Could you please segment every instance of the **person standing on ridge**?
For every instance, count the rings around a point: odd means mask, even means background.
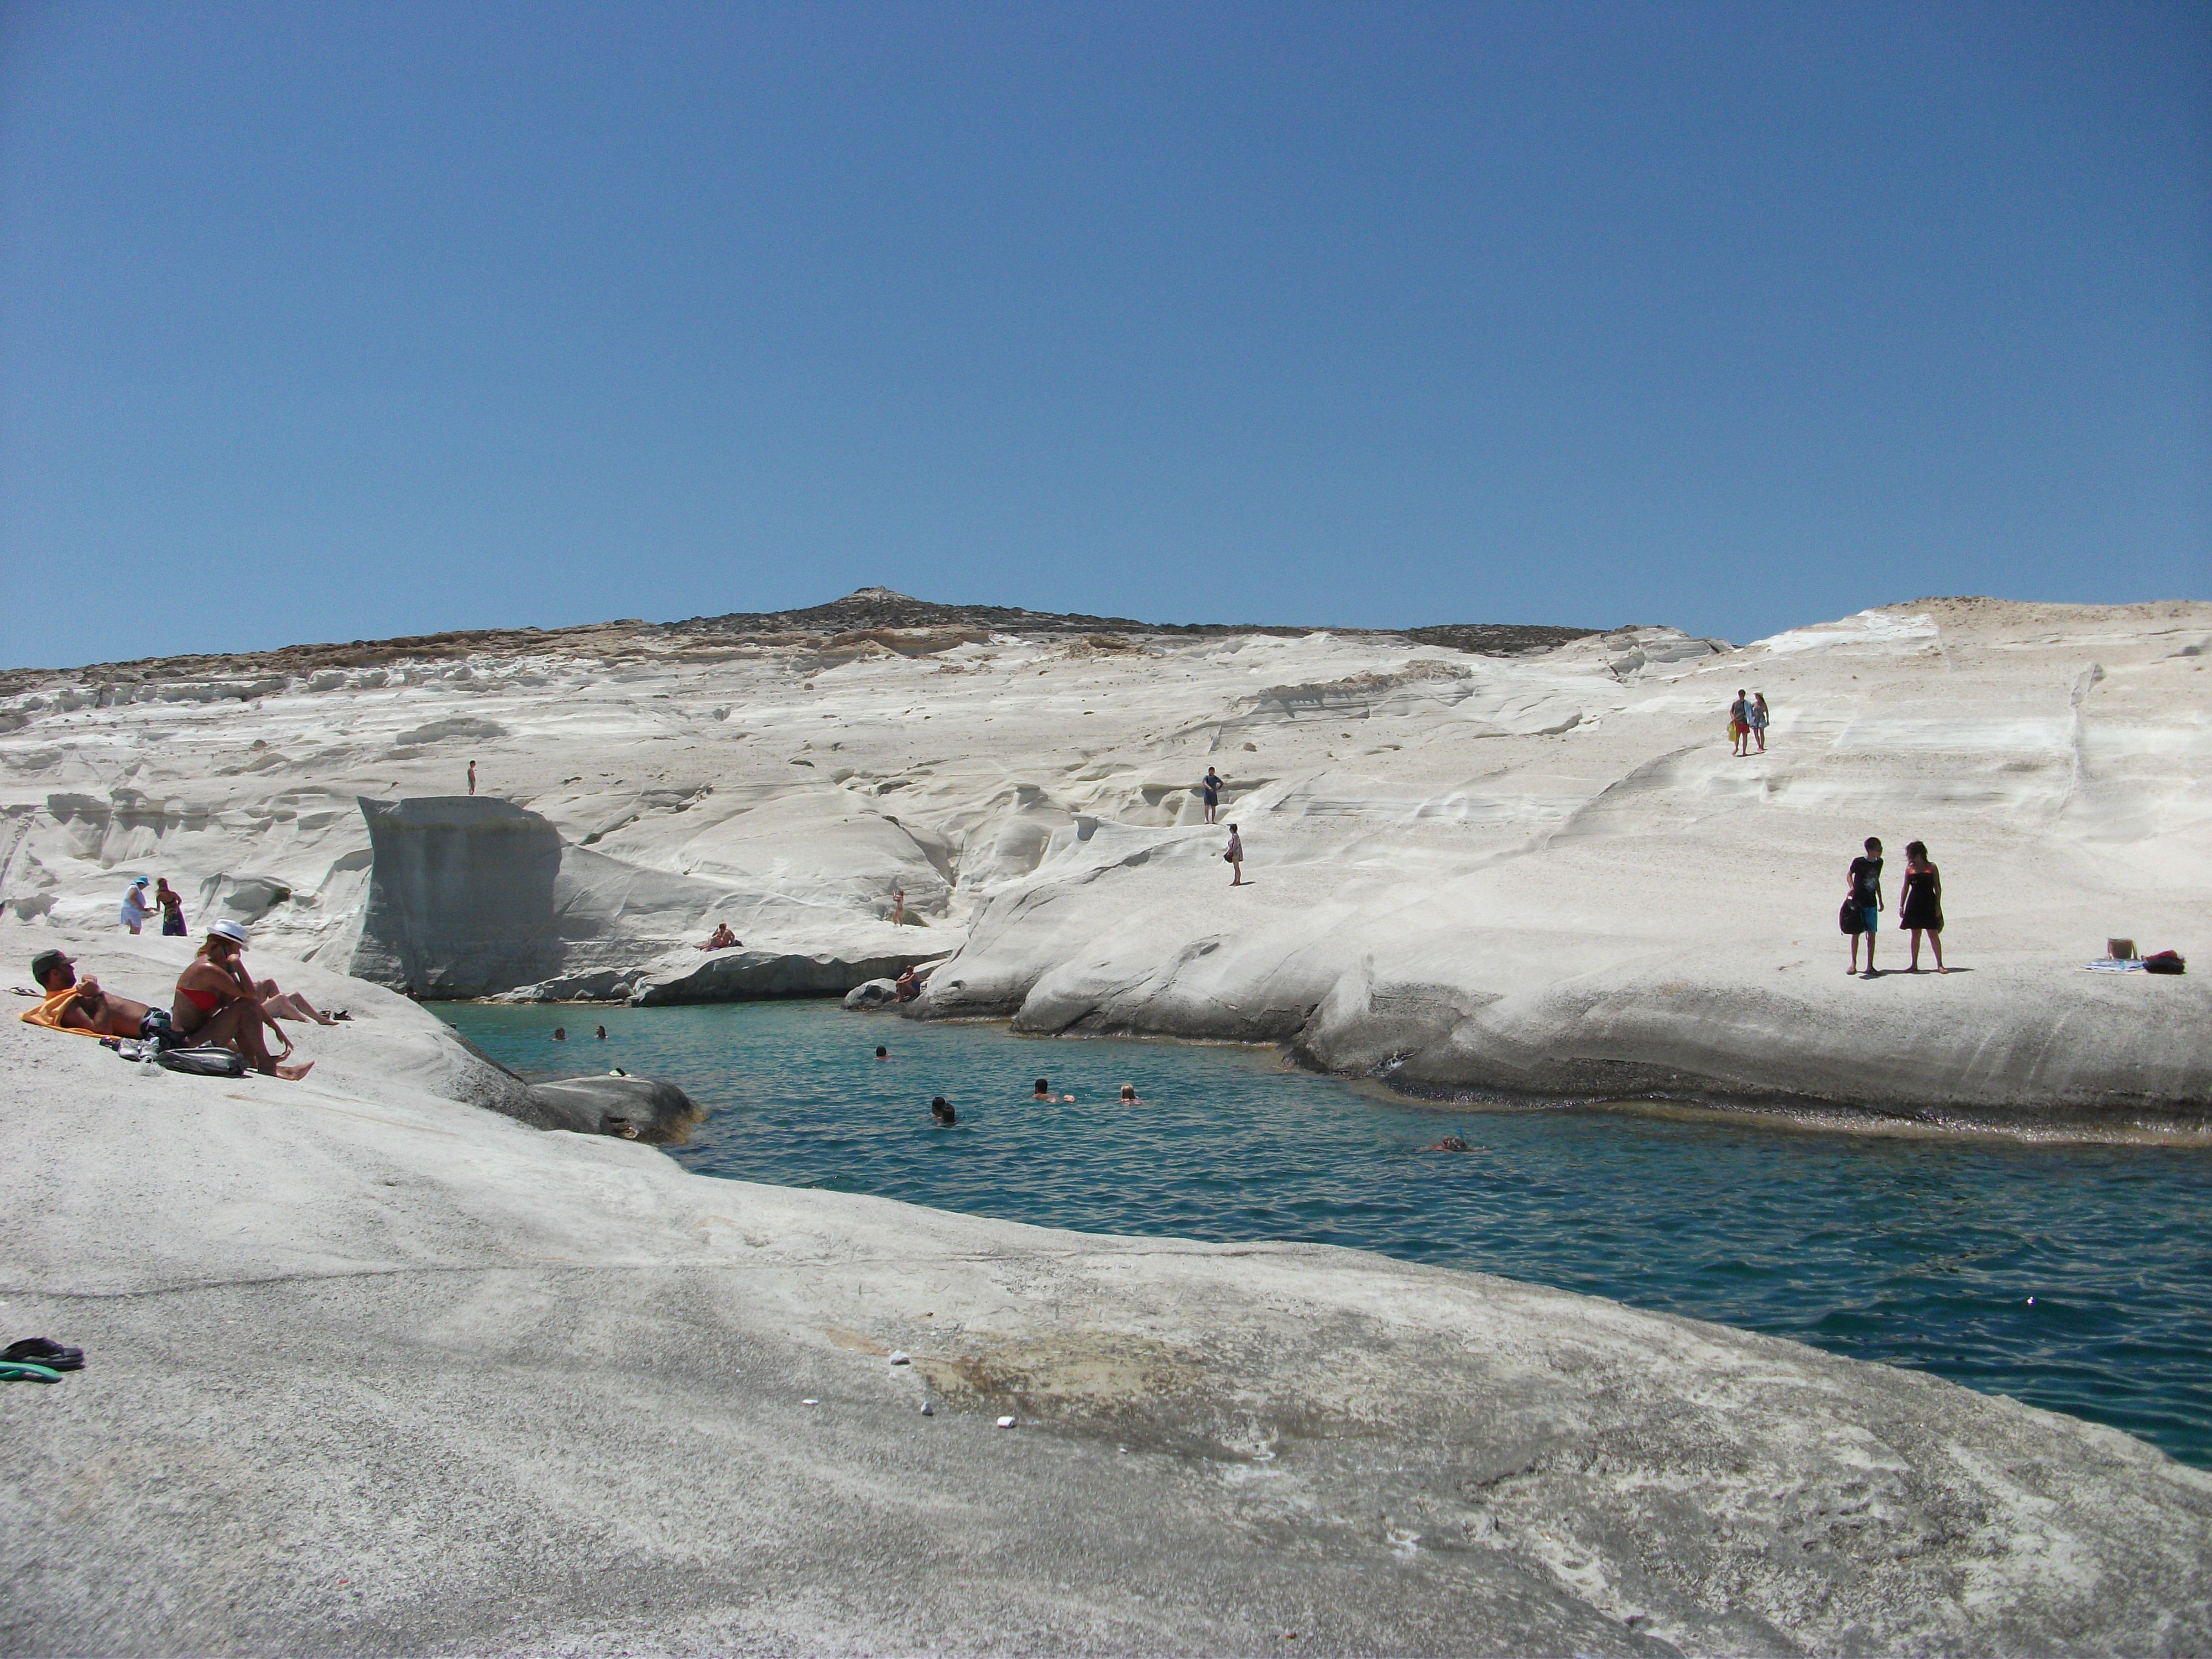
[[[1201,783],[1205,823],[1210,826],[1217,823],[1219,793],[1224,783],[1212,766],[1209,765],[1206,774]]]
[[[1748,723],[1759,752],[1765,753],[1765,736],[1770,720],[1770,710],[1762,692],[1754,693],[1747,709]]]
[[[1233,823],[1229,825],[1230,837],[1224,858],[1232,865],[1233,875],[1231,886],[1244,884],[1242,877],[1242,866],[1243,853],[1238,826]]]
[[[476,792],[477,785],[477,763],[472,759],[468,763],[467,772],[467,793],[472,797]]]
[[[1729,728],[1733,754],[1741,756],[1747,753],[1749,728],[1749,708],[1745,691],[1740,689],[1729,708]]]
[[[1923,932],[1933,949],[1938,975],[1948,973],[1943,961],[1941,937],[1944,924],[1941,906],[1942,894],[1940,873],[1929,860],[1924,842],[1916,840],[1906,844],[1907,872],[1901,889],[1899,927],[1911,930],[1911,957],[1908,971],[1918,973],[1917,962]]]
[[[161,933],[165,936],[185,937],[186,928],[181,908],[181,896],[169,886],[165,877],[158,879],[154,898],[162,913]]]
[[[1846,974],[1857,974],[1859,936],[1864,934],[1867,946],[1864,977],[1875,977],[1875,952],[1879,913],[1882,907],[1881,880],[1883,863],[1881,842],[1871,836],[1864,842],[1865,854],[1852,860],[1847,874],[1847,895],[1838,917],[1840,929],[1851,938],[1851,960]]]

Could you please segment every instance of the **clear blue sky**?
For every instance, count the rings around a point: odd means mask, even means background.
[[[1667,623],[1736,639],[1929,592],[2108,601],[2212,594],[2212,7],[2147,4],[1160,5],[124,4],[11,0],[0,33],[0,662],[53,664],[483,626],[665,617],[812,603],[877,581],[928,597],[1196,621]]]

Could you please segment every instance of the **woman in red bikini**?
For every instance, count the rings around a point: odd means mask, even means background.
[[[313,1063],[286,1064],[294,1045],[274,1016],[264,1007],[261,991],[246,973],[241,958],[246,942],[246,930],[237,923],[221,920],[210,925],[202,947],[177,983],[171,1021],[177,1033],[197,1043],[228,1046],[238,1049],[258,1071],[293,1081],[304,1076]],[[264,1028],[275,1031],[284,1044],[282,1054],[273,1057],[268,1053]]]

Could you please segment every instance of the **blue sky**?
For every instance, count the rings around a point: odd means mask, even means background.
[[[55,664],[477,627],[671,617],[812,603],[878,581],[927,597],[1188,620],[1336,623],[1662,621],[1735,639],[1930,592],[2100,601],[2212,595],[2212,9],[2156,4],[885,5],[17,4],[0,19],[0,663]]]

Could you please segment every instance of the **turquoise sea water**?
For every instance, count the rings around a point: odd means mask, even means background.
[[[1897,1138],[1591,1109],[1473,1110],[1420,1107],[1285,1066],[1272,1050],[1137,1041],[1023,1039],[992,1024],[921,1024],[809,1001],[648,1009],[445,1005],[444,1016],[494,1057],[527,1076],[620,1067],[673,1079],[714,1114],[673,1155],[702,1174],[857,1192],[1039,1224],[1117,1233],[1320,1241],[1507,1275],[1799,1340],[1841,1354],[1926,1370],[1971,1387],[2117,1425],[2199,1466],[2212,1467],[2212,1152]],[[927,1103],[940,1093],[957,1106],[957,1127],[933,1128]],[[1076,1103],[1033,1103],[1038,1075]],[[1423,1151],[1447,1133],[1468,1142],[1466,1154]],[[1146,1103],[1125,1109],[1114,1098],[1127,1080]]]

